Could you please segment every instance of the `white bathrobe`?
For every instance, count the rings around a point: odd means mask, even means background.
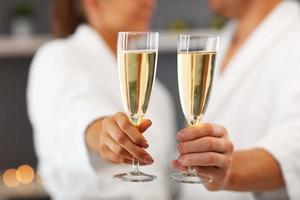
[[[283,199],[300,200],[300,194],[300,30],[300,10],[298,2],[282,1],[273,11],[257,28],[228,65],[224,73],[220,74],[219,67],[217,68],[213,90],[205,117],[205,121],[211,122],[225,126],[228,130],[230,138],[234,142],[236,150],[254,148],[263,148],[273,155],[280,164],[287,189],[262,193],[243,193],[223,191],[217,192],[208,192],[200,185],[183,185],[182,199],[187,200],[203,199],[208,200],[222,200]],[[221,61],[233,35],[236,26],[233,21],[227,26],[221,39],[221,49],[219,59]]]
[[[168,175],[168,169],[172,158],[170,153],[175,139],[174,109],[170,97],[159,81],[156,81],[150,101],[149,109],[145,116],[153,121],[153,125],[145,135],[150,144],[149,151],[156,161],[153,165],[140,168],[144,172],[157,175],[158,179],[149,183],[129,183],[117,182],[112,178],[115,173],[125,172],[132,168],[128,165],[116,165],[110,164],[89,152],[86,147],[84,135],[86,129],[90,123],[99,118],[110,115],[123,110],[119,85],[116,58],[96,32],[87,25],[81,25],[73,36],[67,39],[52,41],[40,49],[35,57],[30,70],[28,89],[28,106],[30,118],[34,131],[34,140],[36,152],[39,160],[39,169],[44,181],[47,190],[55,200],[66,199],[74,200],[105,199],[170,199],[170,193]]]

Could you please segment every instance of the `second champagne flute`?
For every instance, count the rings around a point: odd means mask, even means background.
[[[196,126],[200,124],[207,107],[208,102],[213,80],[214,68],[219,41],[219,37],[209,36],[206,37],[194,35],[180,35],[178,47],[178,81],[181,105],[182,109],[189,126]],[[176,173],[171,176],[172,179],[178,182],[187,183],[206,183],[211,181],[211,179],[207,177],[202,177],[198,176],[193,168],[189,167],[187,172],[181,173]]]
[[[158,33],[154,32],[120,32],[118,36],[118,64],[120,85],[124,108],[132,124],[138,126],[142,120],[147,110],[151,93],[155,78],[157,61],[158,47]],[[131,182],[145,182],[154,180],[156,176],[143,173],[139,169],[139,163],[133,156],[132,170],[126,173],[120,173],[113,176],[117,180]]]

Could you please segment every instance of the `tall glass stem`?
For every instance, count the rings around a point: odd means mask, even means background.
[[[194,174],[194,171],[192,167],[190,165],[188,168],[188,172],[192,174]]]
[[[134,157],[132,159],[132,171],[135,175],[136,174],[140,175],[139,166],[139,161],[136,161]]]
[[[132,158],[132,171],[130,173],[137,175],[140,175],[141,173],[139,169],[139,161],[137,160],[133,157]],[[130,116],[129,118],[133,125],[137,126],[139,125],[141,120],[140,119],[133,116]]]
[[[190,127],[198,125],[201,123],[202,115],[199,120],[199,118],[194,118],[194,119],[190,121],[189,126]],[[197,175],[194,169],[190,166],[188,168],[188,173],[193,175],[197,176]]]

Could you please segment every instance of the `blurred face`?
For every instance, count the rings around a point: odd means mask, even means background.
[[[85,0],[86,14],[93,21],[96,26],[101,26],[112,31],[145,31],[149,29],[153,10],[155,6],[155,0]]]
[[[253,3],[254,0],[210,0],[209,2],[211,10],[214,12],[219,15],[226,17],[231,17],[235,18],[241,16],[247,9],[251,3]]]

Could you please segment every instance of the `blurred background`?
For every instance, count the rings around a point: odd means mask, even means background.
[[[0,200],[9,199],[50,199],[43,189],[42,182],[36,172],[37,160],[33,149],[32,130],[27,116],[26,107],[26,100],[25,96],[26,92],[27,77],[30,64],[35,51],[44,43],[51,39],[51,32],[49,11],[51,4],[51,0],[0,0]],[[192,0],[158,0],[157,8],[154,17],[152,26],[154,30],[161,32],[159,61],[158,66],[158,78],[162,81],[172,94],[175,105],[179,105],[176,74],[176,39],[177,41],[176,31],[192,31],[211,32],[221,27],[224,21],[216,17],[212,16],[208,8],[208,1]],[[182,127],[184,120],[179,106],[175,106],[177,113],[178,128]]]

